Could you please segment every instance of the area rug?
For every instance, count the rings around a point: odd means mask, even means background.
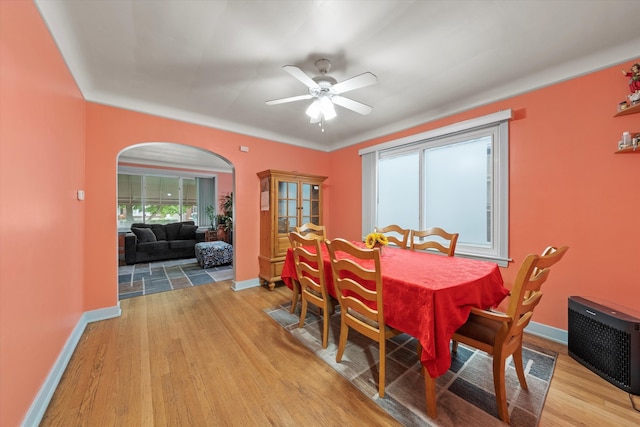
[[[493,384],[491,357],[485,353],[460,344],[457,354],[453,354],[450,370],[436,381],[438,418],[432,419],[426,415],[425,386],[416,352],[417,341],[405,333],[387,341],[387,356],[385,397],[380,399],[377,393],[378,359],[377,343],[351,330],[341,364],[335,361],[340,324],[339,306],[330,319],[329,344],[327,349],[321,349],[322,324],[321,317],[312,312],[310,307],[303,328],[298,328],[300,304],[294,314],[289,313],[291,302],[264,311],[298,340],[405,426],[506,426],[498,417]],[[556,362],[557,353],[529,345],[523,349],[525,371],[529,392],[520,388],[513,363],[509,358],[506,373],[506,388],[511,426],[537,427]]]
[[[123,299],[195,286],[233,279],[233,265],[226,265],[203,269],[197,262],[195,258],[184,259],[120,266],[118,274],[119,300]]]

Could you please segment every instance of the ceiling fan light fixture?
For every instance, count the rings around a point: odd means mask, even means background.
[[[320,104],[318,100],[319,99],[315,99],[308,108],[307,107],[306,114],[313,120],[318,120],[321,113]]]
[[[336,117],[336,113],[335,108],[331,99],[326,96],[323,96],[319,98],[320,109],[323,116],[325,120],[330,120]]]
[[[321,127],[325,121],[333,119],[337,116],[334,104],[363,115],[371,113],[372,107],[345,97],[341,94],[378,83],[377,78],[374,74],[367,72],[361,74],[340,82],[327,74],[331,66],[331,62],[325,58],[318,60],[315,64],[321,75],[310,77],[298,67],[291,65],[284,65],[284,70],[307,87],[309,91],[308,94],[266,101],[267,105],[274,105],[302,100],[314,99],[305,112],[312,124],[318,123]]]

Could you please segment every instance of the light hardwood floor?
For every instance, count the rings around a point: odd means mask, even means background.
[[[290,300],[290,290],[281,286],[271,292],[264,288],[256,288],[235,292],[229,289],[229,281],[124,300],[121,304],[122,317],[88,325],[44,416],[41,426],[205,426],[214,425],[245,426],[358,425],[395,426],[399,424],[346,380],[314,355],[264,313],[264,309]],[[623,426],[640,425],[640,413],[633,411],[627,394],[606,382],[570,358],[564,346],[534,337],[527,337],[532,342],[560,353],[541,421],[539,426]]]

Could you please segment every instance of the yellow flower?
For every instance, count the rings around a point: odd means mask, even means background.
[[[386,245],[388,244],[388,240],[386,236],[384,234],[380,233],[371,233],[366,236],[365,243],[366,247],[370,249],[374,248],[377,244]]]

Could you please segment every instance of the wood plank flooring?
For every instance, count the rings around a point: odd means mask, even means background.
[[[398,426],[397,422],[298,342],[264,313],[263,309],[290,300],[290,289],[278,287],[270,293],[265,287],[233,292],[228,281],[180,290],[128,299],[121,302],[122,317],[88,325],[44,416],[41,426],[240,426],[359,425]],[[531,342],[558,351],[560,355],[539,426],[625,426],[640,425],[640,413],[633,411],[627,394],[601,379],[569,357],[565,346],[535,337],[527,337]]]

